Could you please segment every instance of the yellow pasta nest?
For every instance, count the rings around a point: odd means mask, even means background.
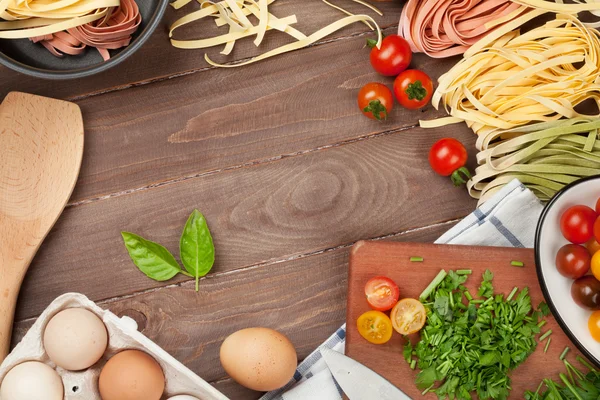
[[[111,7],[116,7],[120,6],[120,0],[0,0],[0,19],[5,21],[0,23],[0,39],[15,39],[28,38],[47,35],[62,31],[95,21],[105,16]]]
[[[536,121],[549,121],[583,116],[573,108],[590,98],[600,107],[600,33],[595,29],[586,26],[573,15],[557,15],[556,19],[521,35],[517,28],[525,22],[543,14],[544,10],[534,9],[484,38],[467,51],[463,59],[448,72],[440,77],[438,87],[432,99],[433,106],[437,108],[441,102],[451,117],[430,121],[421,121],[422,127],[434,127],[463,121],[479,135],[493,135],[496,130],[507,130]]]

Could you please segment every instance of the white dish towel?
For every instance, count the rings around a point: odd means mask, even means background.
[[[526,188],[518,181],[514,180],[489,200],[437,240],[436,243],[443,244],[472,245],[506,247],[518,247],[533,248],[535,231],[543,206],[531,191]],[[345,324],[314,352],[307,357],[299,366],[293,379],[283,388],[266,394],[260,400],[342,400],[341,390],[333,378],[321,356],[320,349],[324,347],[333,349],[343,353],[345,345]]]

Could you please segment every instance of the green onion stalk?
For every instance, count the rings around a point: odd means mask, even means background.
[[[547,378],[542,381],[535,392],[529,391],[525,392],[524,397],[525,400],[587,400],[600,398],[600,372],[579,355],[576,358],[578,362],[588,369],[587,374],[577,368],[565,358],[568,348],[562,353],[560,358],[563,362],[567,373],[559,373],[560,382]]]

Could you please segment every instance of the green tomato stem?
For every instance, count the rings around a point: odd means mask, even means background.
[[[368,113],[370,112],[376,120],[380,121],[382,120],[386,120],[388,115],[388,111],[384,105],[382,104],[380,100],[374,100],[370,101],[368,106],[363,109],[363,112]],[[381,114],[383,114],[383,119],[381,115]]]
[[[452,173],[451,178],[452,181],[456,187],[458,187],[464,184],[470,179],[471,179],[472,175],[469,170],[465,167],[461,167]]]

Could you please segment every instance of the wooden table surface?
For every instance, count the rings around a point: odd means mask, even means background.
[[[261,396],[232,382],[220,366],[218,354],[221,341],[233,331],[254,325],[274,328],[291,337],[301,361],[345,321],[348,250],[359,239],[431,242],[474,209],[476,202],[446,179],[435,175],[428,167],[427,154],[432,143],[447,135],[465,142],[473,160],[475,137],[463,124],[428,131],[418,127],[418,119],[445,115],[429,106],[420,112],[395,108],[386,122],[380,123],[362,117],[355,103],[359,87],[372,80],[391,84],[393,80],[376,75],[370,65],[364,39],[373,35],[364,24],[355,24],[303,50],[241,68],[215,69],[203,62],[204,50],[183,51],[170,47],[166,32],[168,25],[191,9],[178,10],[168,9],[163,22],[146,45],[123,64],[101,75],[76,81],[58,82],[36,80],[0,67],[0,98],[14,90],[74,101],[82,108],[85,124],[85,153],[78,184],[66,210],[41,248],[25,280],[18,303],[14,341],[19,340],[40,313],[55,297],[66,292],[80,292],[117,314],[135,317],[142,332],[232,399],[253,399]],[[200,284],[200,293],[194,291],[194,282],[184,277],[160,284],[148,279],[132,265],[119,234],[126,229],[163,244],[177,255],[180,230],[194,207],[204,212],[213,233],[217,260],[213,270]],[[308,34],[344,16],[318,0],[278,0],[270,9],[276,16],[298,15],[298,28]],[[207,52],[221,62],[236,62],[291,41],[284,33],[268,32],[264,45],[258,50],[250,39],[238,42],[232,55],[224,58],[215,47]],[[386,15],[376,18],[386,34],[396,33],[402,2],[377,3]],[[458,59],[436,60],[417,54],[412,64],[436,78],[450,68]],[[213,29],[202,23],[190,25],[189,37],[204,37]],[[348,1],[342,5],[357,13],[364,13],[364,7]]]

